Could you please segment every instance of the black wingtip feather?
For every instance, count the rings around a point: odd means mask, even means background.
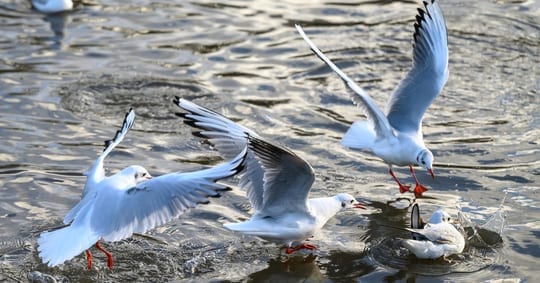
[[[105,140],[104,143],[104,147],[103,151],[105,151],[111,144],[115,140],[116,140],[121,133],[124,128],[125,126],[126,128],[127,120],[127,119],[129,115],[133,110],[133,109],[131,106],[129,110],[125,115],[122,123],[121,130],[117,130],[113,138],[108,140]],[[133,127],[132,126],[132,124],[127,127],[129,128]]]
[[[173,98],[173,103],[174,103],[178,106],[179,106],[180,100],[181,98],[179,96],[175,96],[174,100]]]

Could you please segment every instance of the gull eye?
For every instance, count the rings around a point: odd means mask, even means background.
[[[355,200],[350,200],[351,205],[354,201]]]
[[[144,177],[148,174],[146,173],[144,173],[143,172],[142,177]]]

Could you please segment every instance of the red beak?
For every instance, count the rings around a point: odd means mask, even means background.
[[[355,203],[354,206],[354,208],[367,209],[362,205],[364,204],[359,203]]]
[[[435,177],[434,173],[432,169],[429,169],[428,171],[432,177],[434,180],[435,178]]]

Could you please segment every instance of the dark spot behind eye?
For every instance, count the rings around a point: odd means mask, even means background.
[[[346,205],[343,201],[341,205],[343,207],[345,207]]]

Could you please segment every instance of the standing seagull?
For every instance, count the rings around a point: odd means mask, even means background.
[[[57,13],[65,11],[70,10],[73,8],[73,4],[72,0],[32,0],[32,4],[34,8],[41,12],[46,13]]]
[[[42,233],[37,241],[39,254],[43,261],[52,267],[72,258],[86,250],[88,269],[92,268],[92,255],[88,249],[95,244],[97,249],[105,253],[107,257],[107,265],[111,270],[113,266],[112,254],[100,246],[99,240],[112,242],[121,240],[129,237],[134,233],[143,233],[155,227],[163,224],[175,218],[199,204],[209,203],[208,197],[214,197],[219,196],[218,192],[228,188],[215,182],[221,179],[229,177],[241,171],[247,149],[241,150],[237,156],[231,161],[211,168],[199,171],[182,173],[171,173],[153,178],[143,167],[136,165],[130,166],[111,176],[106,177],[103,165],[103,161],[113,148],[119,144],[132,126],[135,118],[134,110],[130,110],[126,116],[122,126],[113,139],[105,142],[105,149],[87,173],[87,179],[80,202],[68,212],[64,219],[65,227],[54,231]]]
[[[344,193],[329,197],[307,199],[314,180],[314,172],[309,163],[286,148],[278,146],[264,140],[256,133],[230,120],[222,115],[183,99],[177,97],[174,102],[189,113],[178,114],[185,119],[185,123],[201,129],[196,135],[208,139],[222,155],[227,156],[235,155],[247,145],[249,149],[246,157],[245,168],[240,181],[240,186],[245,189],[254,212],[253,216],[247,221],[239,223],[230,223],[223,225],[228,229],[251,235],[257,236],[266,240],[286,245],[286,254],[303,249],[315,250],[315,246],[304,243],[295,247],[291,247],[294,242],[301,242],[313,236],[315,232],[321,229],[328,220],[341,210],[347,208],[364,208],[352,195]]]
[[[452,220],[449,214],[441,209],[438,210],[433,213],[428,223],[423,224],[419,214],[418,206],[416,203],[411,214],[411,226],[423,226],[423,228],[407,228],[405,229],[413,233],[413,239],[402,240],[403,246],[413,253],[419,258],[426,259],[434,259],[454,254],[458,254],[462,252],[465,246],[465,241],[464,237],[451,223]]]
[[[338,74],[350,89],[354,91],[353,101],[359,106],[368,117],[368,121],[357,121],[352,125],[343,138],[342,145],[352,148],[369,150],[382,159],[389,165],[389,173],[398,184],[401,193],[409,191],[411,187],[402,184],[395,175],[391,165],[408,166],[416,184],[414,190],[415,196],[419,197],[428,189],[420,184],[414,172],[413,165],[419,165],[427,169],[434,179],[434,174],[432,169],[433,159],[433,154],[424,144],[421,126],[423,115],[431,103],[440,93],[448,77],[448,58],[447,35],[445,22],[438,3],[434,0],[430,3],[424,2],[425,10],[418,9],[418,14],[416,18],[413,48],[413,62],[412,67],[393,92],[386,106],[386,115],[378,108],[372,98],[320,51],[314,43],[309,39],[300,26],[296,25],[297,30],[308,44],[313,52]]]

